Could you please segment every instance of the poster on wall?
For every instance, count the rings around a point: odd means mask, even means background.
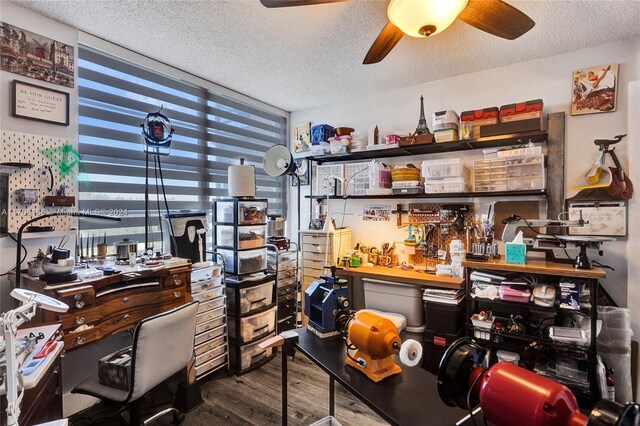
[[[389,221],[392,213],[391,205],[364,205],[363,208],[363,221]]]
[[[306,159],[294,159],[296,166],[295,174],[300,178],[300,182],[301,186],[309,185],[309,161]],[[297,186],[298,180],[292,177],[292,186]]]
[[[74,87],[74,47],[28,31],[4,22],[0,22],[0,69],[32,78],[72,88]]]
[[[310,133],[311,123],[302,123],[293,126],[293,133],[294,153],[302,153],[311,151],[311,144]]]
[[[607,112],[612,112],[616,110],[618,68],[618,64],[609,64],[607,65],[585,68],[573,72],[573,90],[571,108],[571,115],[580,115]]]

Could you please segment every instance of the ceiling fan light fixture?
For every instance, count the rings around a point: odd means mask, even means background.
[[[469,0],[391,0],[387,10],[389,21],[406,34],[413,37],[422,38],[436,34],[449,27],[466,6]]]

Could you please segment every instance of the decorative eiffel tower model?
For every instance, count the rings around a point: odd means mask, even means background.
[[[430,134],[424,112],[424,104],[423,100],[424,100],[423,96],[421,95],[420,99],[421,105],[419,122],[417,127],[413,135],[423,135]]]

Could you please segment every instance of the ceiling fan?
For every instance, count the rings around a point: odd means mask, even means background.
[[[389,20],[376,39],[364,59],[363,64],[371,64],[379,62],[385,58],[405,34],[414,37],[426,37],[437,34],[451,25],[456,18],[460,19],[470,25],[496,36],[511,40],[518,38],[534,27],[535,22],[523,12],[501,0],[390,0],[387,10]],[[260,0],[265,7],[272,8],[312,5],[347,1],[349,0]]]

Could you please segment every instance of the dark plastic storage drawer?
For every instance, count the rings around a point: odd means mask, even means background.
[[[463,298],[461,302],[455,305],[425,301],[425,321],[426,329],[431,330],[441,335],[446,334],[457,334],[464,328],[464,316],[465,302]]]

